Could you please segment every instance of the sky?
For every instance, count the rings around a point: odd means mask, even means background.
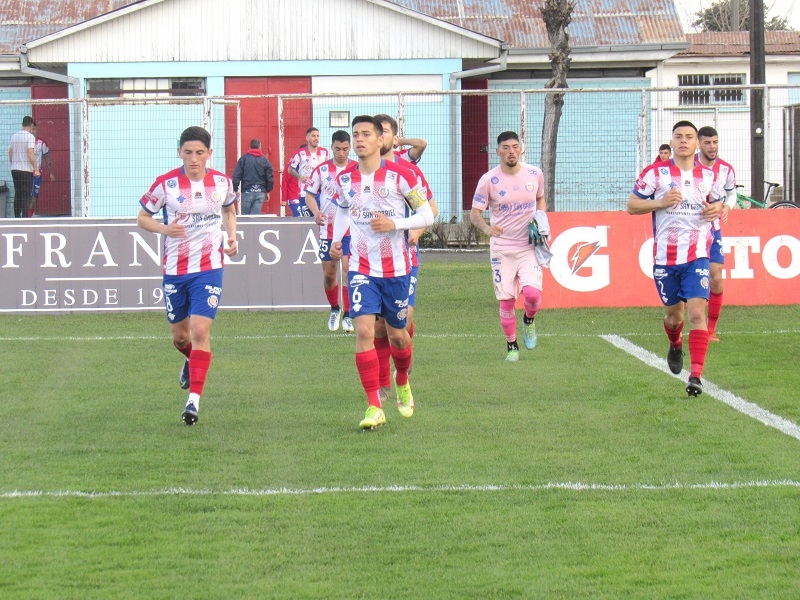
[[[766,16],[768,20],[774,16],[784,16],[789,15],[789,26],[796,31],[800,31],[800,3],[795,7],[795,0],[765,0],[766,7],[769,9]],[[708,7],[714,3],[712,0],[674,0],[678,15],[681,19],[684,26],[684,30],[688,32],[694,31],[690,24],[695,20],[695,14],[700,10]]]

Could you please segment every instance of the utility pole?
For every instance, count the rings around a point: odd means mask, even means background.
[[[764,88],[750,90],[751,157],[751,197],[760,200],[764,197],[764,175],[765,171],[764,148],[764,124],[765,120],[764,109]],[[765,47],[764,24],[764,5],[762,0],[750,0],[750,74],[751,84],[765,84]]]

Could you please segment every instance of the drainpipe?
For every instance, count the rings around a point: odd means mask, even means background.
[[[73,90],[73,98],[80,98],[80,82],[78,78],[73,77],[31,67],[28,65],[27,54],[27,48],[23,45],[20,49],[20,69],[21,73],[28,75],[36,76],[61,82],[66,83],[71,85]]]
[[[507,61],[509,50],[508,45],[503,43],[501,47],[500,63],[464,71],[452,73],[449,79],[451,92],[455,90],[460,79],[503,71],[507,70]],[[456,216],[460,223],[463,219],[463,211],[461,207],[460,193],[461,179],[461,169],[460,152],[451,154],[451,187],[453,195],[452,215]],[[451,95],[450,118],[450,130],[455,137],[460,130],[458,121],[457,106],[458,99],[456,95]],[[459,140],[454,140],[453,147],[460,147],[455,143]]]

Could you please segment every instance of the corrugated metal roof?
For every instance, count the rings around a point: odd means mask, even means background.
[[[608,46],[681,43],[685,40],[673,0],[575,0],[575,8],[569,30],[572,47]],[[508,43],[512,49],[549,48],[550,44],[537,4],[530,0],[387,0],[395,4]],[[17,54],[19,47],[25,43],[114,10],[134,4],[143,0],[0,0],[0,54]]]
[[[673,0],[574,0],[575,4],[571,23],[567,29],[572,47],[578,47],[685,43],[685,38]],[[550,44],[544,23],[539,10],[540,3],[529,0],[388,0],[394,3],[506,42],[514,49],[550,48]]]
[[[714,32],[686,34],[687,41],[691,44],[689,48],[675,55],[675,58],[687,57],[708,56],[722,57],[727,56],[749,56],[750,52],[749,32],[741,31],[739,32]],[[765,31],[765,55],[795,55],[800,54],[800,32],[790,31]]]
[[[111,11],[139,2],[141,0],[0,0],[0,54],[18,54],[20,46],[28,42]]]

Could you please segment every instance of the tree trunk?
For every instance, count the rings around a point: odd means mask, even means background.
[[[566,27],[571,21],[574,4],[571,0],[545,0],[541,13],[546,26],[552,50],[549,56],[551,62],[553,75],[546,85],[547,89],[564,89],[568,87],[566,81],[571,60],[570,56],[569,35],[566,31]],[[543,172],[548,211],[555,211],[555,189],[556,155],[558,130],[564,102],[564,92],[548,92],[546,95],[542,135],[541,165]]]

